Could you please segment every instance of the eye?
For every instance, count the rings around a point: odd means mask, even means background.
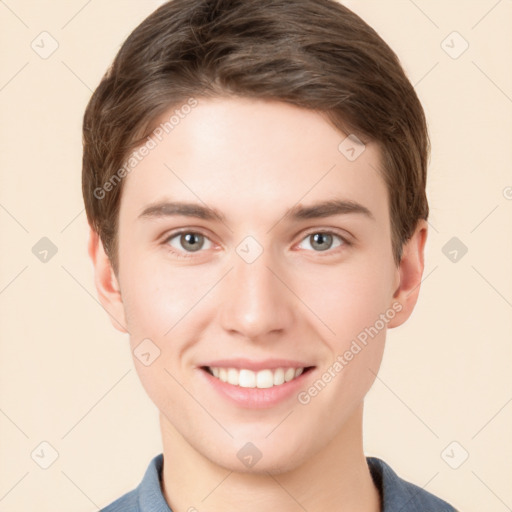
[[[201,251],[201,249],[210,249],[212,246],[212,242],[204,235],[200,233],[192,231],[181,231],[183,232],[174,233],[165,239],[164,243],[172,248],[171,250],[179,256],[188,257],[182,253],[192,253]]]
[[[339,235],[332,232],[322,231],[317,231],[309,234],[305,237],[301,243],[302,244],[307,241],[312,248],[316,252],[323,252],[333,248],[339,247],[343,245],[351,245],[346,239]],[[334,243],[337,238],[338,243],[334,244]]]
[[[205,235],[199,232],[191,231],[181,231],[172,234],[165,239],[163,243],[172,253],[178,257],[189,258],[194,253],[213,248],[213,242]],[[309,249],[306,247],[301,247],[306,241],[310,246],[315,252],[325,252],[338,247],[352,245],[349,241],[340,235],[327,231],[317,231],[308,234],[302,241],[299,247]]]

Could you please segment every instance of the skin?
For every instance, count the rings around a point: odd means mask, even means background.
[[[132,351],[147,337],[160,349],[160,356],[147,367],[134,356],[134,364],[146,392],[159,409],[164,457],[162,489],[173,512],[187,512],[191,507],[212,512],[277,510],[319,512],[324,510],[375,512],[380,510],[379,496],[368,469],[362,445],[363,400],[374,381],[382,359],[387,328],[399,326],[410,316],[418,296],[423,270],[427,223],[421,220],[404,249],[399,267],[393,262],[388,196],[380,171],[380,150],[371,142],[353,163],[337,149],[345,137],[318,113],[275,101],[235,98],[203,99],[125,178],[119,217],[119,271],[116,277],[95,231],[90,231],[89,252],[95,268],[95,282],[100,300],[118,330],[128,332]],[[315,366],[303,388],[307,389],[344,353],[358,334],[396,304],[402,309],[306,406],[295,397],[263,410],[238,407],[218,394],[205,380],[198,365],[212,359],[242,357],[251,359],[282,358],[306,361]],[[225,215],[225,222],[180,216],[138,218],[147,206],[161,200],[186,201],[215,208]],[[356,212],[295,221],[284,212],[298,204],[304,206],[330,199],[352,200],[368,208],[373,218]],[[246,236],[252,236],[262,246],[263,253],[249,265],[235,250]],[[180,237],[168,238],[181,228],[205,235],[203,248],[192,252]],[[250,440],[263,455],[252,468],[245,467],[235,454]],[[320,230],[343,236],[350,245],[335,236],[319,250],[311,236]],[[181,259],[171,249],[191,257]],[[168,119],[173,108],[160,119]]]

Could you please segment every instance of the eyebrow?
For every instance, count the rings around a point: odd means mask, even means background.
[[[294,220],[302,220],[327,217],[336,215],[347,214],[362,214],[370,219],[376,220],[370,210],[361,204],[350,200],[327,200],[308,206],[297,205],[291,208],[285,213],[284,217],[288,217]],[[214,220],[225,222],[226,218],[220,211],[214,208],[194,203],[161,201],[150,205],[143,210],[138,218],[160,218],[172,216],[182,216],[199,218],[205,220]]]
[[[348,214],[355,213],[364,215],[370,219],[374,220],[374,216],[368,208],[357,202],[349,200],[330,200],[321,202],[306,207],[297,205],[287,211],[286,216],[290,216],[292,219],[297,220],[320,218],[343,214]]]

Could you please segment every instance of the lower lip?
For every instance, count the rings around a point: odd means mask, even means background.
[[[232,402],[241,407],[259,409],[272,407],[286,400],[299,391],[304,385],[306,380],[315,369],[311,369],[290,381],[270,388],[246,388],[224,382],[202,369],[200,371],[215,390]]]

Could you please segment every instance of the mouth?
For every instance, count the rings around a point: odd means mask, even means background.
[[[242,368],[207,366],[202,366],[199,368],[222,382],[243,388],[252,388],[265,389],[282,386],[284,384],[294,380],[315,368],[314,366],[300,367],[296,368],[292,367],[284,367],[263,369],[256,371],[250,369]]]

